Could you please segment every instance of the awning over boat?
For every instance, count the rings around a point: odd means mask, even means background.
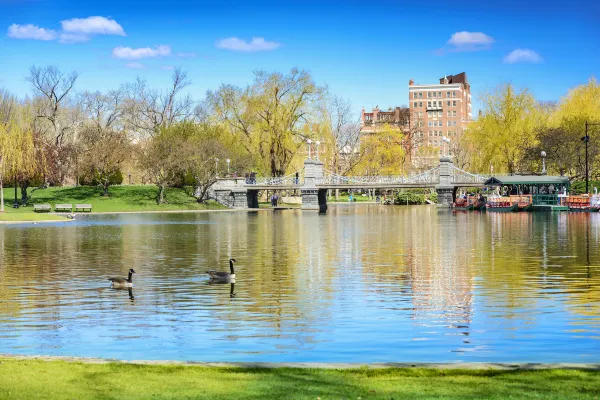
[[[521,175],[513,175],[509,176],[493,176],[484,182],[485,186],[495,186],[518,185],[569,185],[569,180],[567,177],[559,176],[553,176]]]

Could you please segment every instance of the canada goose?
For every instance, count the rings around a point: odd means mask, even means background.
[[[212,270],[205,272],[209,275],[211,280],[218,281],[228,281],[235,280],[235,274],[233,264],[237,260],[233,259],[229,259],[230,269],[230,273],[224,272],[220,272]]]
[[[111,281],[111,286],[114,288],[128,288],[133,286],[132,283],[132,275],[136,272],[132,269],[129,270],[128,278],[126,280],[125,278],[113,277],[112,277],[107,280]]]

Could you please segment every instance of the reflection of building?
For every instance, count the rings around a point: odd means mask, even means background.
[[[412,121],[422,121],[422,130],[416,135],[423,140],[421,146],[427,145],[442,148],[442,137],[447,137],[454,141],[459,138],[472,118],[471,101],[471,89],[465,72],[455,75],[446,76],[439,79],[439,84],[417,84],[411,79],[409,83],[409,110]]]

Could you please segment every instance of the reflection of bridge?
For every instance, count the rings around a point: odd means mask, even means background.
[[[258,190],[289,190],[298,189],[302,194],[302,209],[326,209],[326,192],[330,189],[388,189],[411,188],[431,188],[437,191],[439,204],[445,204],[453,202],[456,194],[456,190],[460,187],[481,187],[489,176],[473,174],[455,167],[450,158],[442,157],[438,166],[424,172],[407,176],[339,176],[324,169],[321,161],[307,159],[304,164],[304,176],[294,174],[283,177],[232,178],[220,179],[213,187],[215,197],[219,202],[234,208],[258,208]]]

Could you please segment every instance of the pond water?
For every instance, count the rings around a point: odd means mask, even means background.
[[[214,361],[445,362],[468,361],[529,362],[600,362],[600,213],[479,213],[455,212],[428,206],[402,207],[367,205],[334,205],[325,215],[304,211],[283,211],[100,215],[77,216],[77,222],[0,226],[0,353],[142,359]],[[206,269],[228,270],[228,258],[236,257],[236,284],[208,284]],[[111,289],[107,277],[125,276],[130,267],[136,269],[133,291]]]

